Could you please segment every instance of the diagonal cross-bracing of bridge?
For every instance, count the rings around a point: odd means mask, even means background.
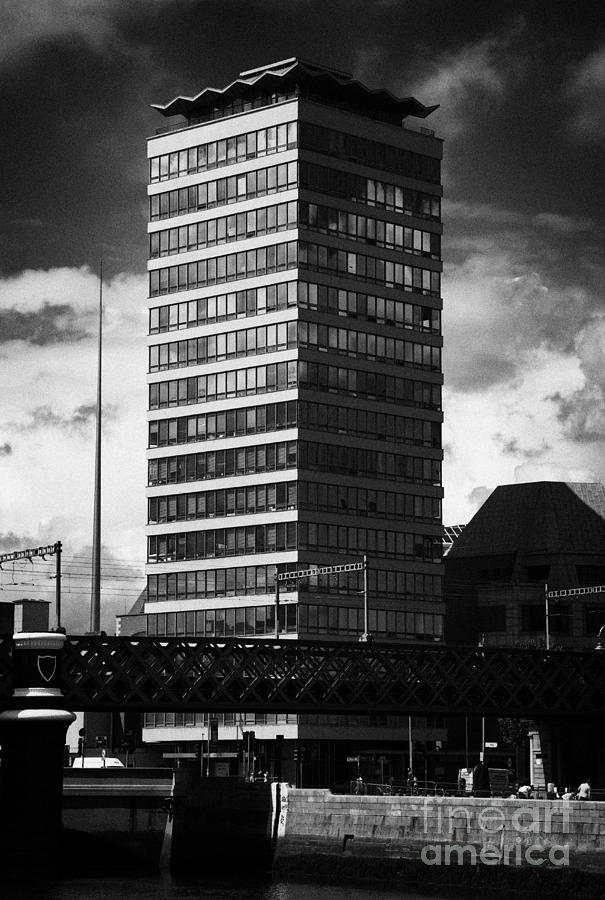
[[[220,639],[84,636],[69,637],[64,648],[62,671],[66,705],[73,710],[96,710],[321,713],[444,714],[477,714],[519,717],[597,717],[605,712],[605,653],[585,652],[371,643],[261,639]],[[11,675],[11,637],[0,637],[0,708],[13,707]]]

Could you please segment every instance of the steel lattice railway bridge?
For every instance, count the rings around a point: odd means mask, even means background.
[[[605,654],[597,651],[583,652],[441,646],[417,646],[379,642],[356,643],[263,639],[214,639],[86,636],[69,636],[61,653],[61,679],[66,709],[86,711],[167,711],[418,714],[485,715],[558,719],[601,717],[605,709]],[[9,709],[19,704],[12,696],[12,637],[0,637],[0,708]]]

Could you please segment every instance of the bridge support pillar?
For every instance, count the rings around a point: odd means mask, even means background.
[[[18,701],[18,708],[0,713],[0,744],[2,748],[2,766],[0,770],[0,863],[3,879],[25,880],[34,879],[46,880],[60,869],[61,859],[62,805],[64,752],[67,727],[75,718],[74,714],[62,708],[62,695],[58,681],[60,673],[59,658],[65,639],[65,635],[50,633],[14,635],[14,680],[13,699]]]

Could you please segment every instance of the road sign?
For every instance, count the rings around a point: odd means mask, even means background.
[[[499,746],[497,742],[486,742],[485,744],[485,748],[488,749],[495,749]]]
[[[359,763],[361,757],[357,756],[348,756],[345,760],[349,763]]]

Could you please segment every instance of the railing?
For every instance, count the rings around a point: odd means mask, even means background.
[[[417,781],[415,785],[388,783],[381,783],[363,782],[360,786],[356,780],[349,783],[349,793],[358,795],[407,796],[443,796],[444,792],[435,781]]]
[[[470,798],[475,796],[472,791],[460,790],[455,782],[418,781],[414,786],[403,784],[379,783],[350,781],[348,785],[348,793],[353,795],[384,796],[400,797],[405,796],[465,797]],[[515,792],[512,787],[508,790],[501,791],[493,790],[489,793],[490,798],[515,799],[526,802],[528,798]],[[562,787],[557,798],[549,798],[546,787],[535,788],[529,800],[555,799],[565,802],[562,798]],[[605,790],[591,790],[591,801],[600,802],[605,802]]]

